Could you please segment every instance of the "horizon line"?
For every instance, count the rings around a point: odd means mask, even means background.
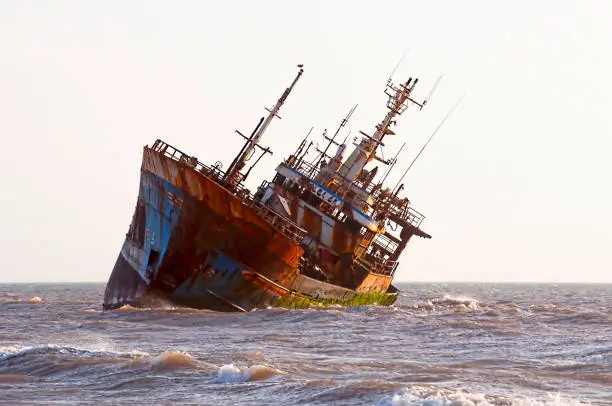
[[[415,284],[612,284],[612,281],[536,281],[525,280],[519,281],[494,281],[478,280],[472,281],[450,280],[432,280],[428,281],[414,280],[400,280],[393,283],[400,284],[410,283]],[[34,284],[106,284],[108,281],[0,281],[0,285]]]

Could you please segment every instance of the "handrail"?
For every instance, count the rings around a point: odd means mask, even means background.
[[[392,213],[397,215],[401,218],[407,221],[418,228],[425,218],[425,216],[416,210],[409,206],[403,209],[392,204],[391,209]]]
[[[389,209],[391,213],[397,215],[397,216],[418,228],[424,220],[425,216],[413,208],[409,205],[406,207],[400,207],[394,204],[391,204]],[[308,177],[314,179],[321,169],[319,167],[303,160],[297,160],[290,158],[284,162],[287,166]],[[360,189],[371,195],[375,200],[377,196],[372,193],[378,184],[371,182],[364,188],[360,188]],[[372,207],[365,202],[362,208],[365,214],[371,215]]]
[[[387,276],[393,276],[399,264],[399,261],[387,260],[378,260],[371,262],[362,258],[358,258],[354,263],[370,273]]]
[[[412,207],[409,202],[405,205],[401,200],[397,201],[395,197],[381,197],[381,193],[380,188],[377,193],[372,196],[375,201],[379,200],[380,201],[389,202],[387,210],[386,208],[388,214],[394,215],[414,226],[418,228],[424,220],[425,216]]]
[[[215,178],[222,181],[225,176],[225,172],[221,171],[221,165],[210,167],[199,161],[195,156],[191,156],[157,138],[151,149],[167,157],[179,162],[183,162],[197,171]]]
[[[202,176],[208,177],[221,186],[228,190],[246,206],[253,209],[269,224],[276,230],[288,237],[297,244],[301,244],[303,239],[307,235],[307,231],[289,219],[280,215],[269,208],[256,201],[254,197],[246,187],[241,183],[230,188],[224,179],[225,173],[220,169],[220,165],[210,167],[204,164],[195,158],[172,146],[159,139],[157,139],[150,149],[164,156],[193,168],[195,172]]]
[[[285,161],[285,164],[300,173],[312,179],[316,178],[320,170],[319,166],[310,163],[304,160],[300,160],[296,161],[290,158]]]
[[[292,221],[280,215],[268,207],[255,200],[251,194],[242,193],[235,195],[248,207],[253,209],[276,230],[291,238],[295,243],[301,244],[304,238],[307,234],[307,231]]]

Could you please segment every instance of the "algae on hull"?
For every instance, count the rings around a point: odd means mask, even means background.
[[[302,309],[314,306],[322,306],[326,307],[334,305],[338,305],[346,307],[354,307],[368,305],[373,305],[390,306],[397,300],[397,293],[382,293],[376,292],[374,293],[361,293],[356,295],[350,299],[343,300],[341,299],[336,299],[314,298],[307,296],[296,294],[285,294],[275,306],[291,309]]]

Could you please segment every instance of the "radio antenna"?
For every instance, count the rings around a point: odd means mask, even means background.
[[[437,87],[444,75],[445,74],[441,74],[436,81],[433,86],[429,93],[425,99],[423,103],[424,106],[429,100],[433,94]]]
[[[431,135],[415,157],[400,179],[398,181],[394,189],[396,194],[399,190],[398,188],[401,182],[425,149],[429,143],[433,138],[445,122],[462,101],[465,95],[464,95],[458,100],[449,112],[440,123]]]
[[[345,126],[351,117],[358,106],[358,103],[353,107],[352,107],[345,117],[345,118],[341,120],[340,124],[332,137],[327,137],[325,132],[323,135],[324,139],[329,141],[326,147],[323,151],[320,151],[320,155],[317,161],[327,158],[327,152],[332,145],[341,145],[335,141],[336,137],[344,126]]]
[[[406,56],[409,52],[409,48],[408,47],[402,56],[399,60],[390,74],[388,79],[388,83],[391,83],[392,79],[393,76]]]
[[[394,167],[397,162],[397,159],[399,155],[405,146],[407,144],[404,142],[398,151],[395,156],[392,160],[392,162],[389,168],[386,173],[382,179],[382,180],[378,183],[383,184],[390,173]]]

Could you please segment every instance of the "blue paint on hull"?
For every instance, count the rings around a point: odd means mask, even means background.
[[[232,246],[232,241],[219,240],[212,246],[205,246],[197,241],[198,234],[211,232],[210,225],[195,221],[193,213],[207,210],[202,204],[176,186],[144,170],[141,175],[139,202],[131,227],[108,284],[105,296],[105,307],[110,308],[136,303],[144,294],[158,296],[176,303],[193,307],[227,311],[245,310],[272,305],[287,291],[268,282],[247,266],[221,251],[223,247]],[[126,286],[135,286],[134,291],[126,293]],[[211,217],[217,214],[207,213]]]

